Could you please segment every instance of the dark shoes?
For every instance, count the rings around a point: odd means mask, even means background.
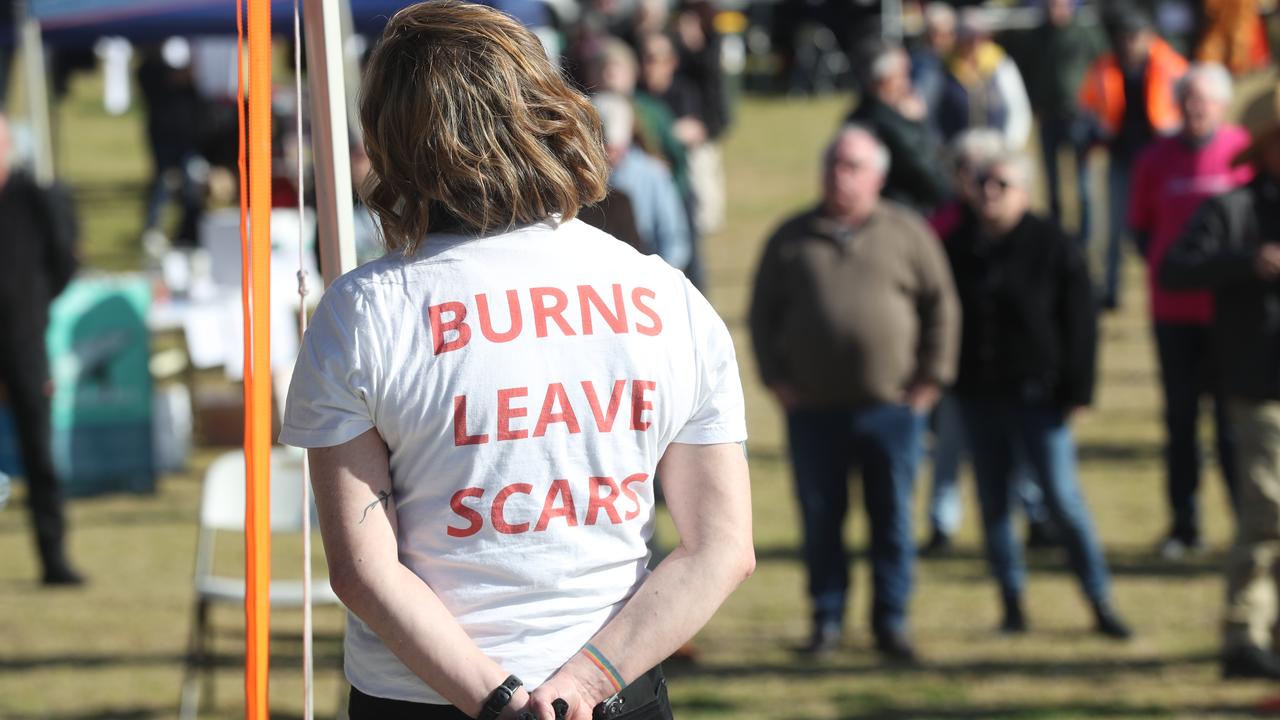
[[[1026,541],[1026,547],[1031,550],[1046,549],[1057,547],[1061,544],[1060,536],[1056,527],[1049,521],[1029,522]]]
[[[85,578],[71,567],[65,560],[45,565],[41,583],[47,587],[64,587],[79,586],[85,584]]]
[[[832,622],[815,623],[810,640],[799,650],[802,654],[815,659],[829,656],[841,648],[842,640],[842,628],[840,624]]]
[[[1222,659],[1222,675],[1224,679],[1255,679],[1280,680],[1280,659],[1273,653],[1257,646],[1244,646],[1225,653]]]
[[[1094,605],[1094,610],[1096,623],[1095,628],[1098,633],[1110,638],[1118,640],[1127,640],[1131,638],[1133,633],[1129,626],[1124,622],[1109,604],[1101,603]]]
[[[888,663],[899,665],[915,666],[919,664],[919,660],[913,645],[904,633],[887,633],[882,635],[878,635],[876,641],[876,649]]]
[[[923,557],[944,557],[952,554],[954,550],[953,538],[948,534],[935,529],[927,545],[920,549],[920,555]]]
[[[1175,534],[1170,534],[1159,543],[1156,549],[1157,554],[1163,559],[1169,561],[1180,561],[1191,555],[1197,555],[1203,553],[1205,549],[1204,543],[1196,536],[1190,536]]]
[[[1280,659],[1274,654],[1262,648],[1254,646],[1244,646],[1226,653],[1222,659],[1222,674],[1225,679],[1257,679],[1280,680]]]
[[[837,622],[816,623],[810,641],[800,649],[800,653],[812,659],[827,658],[841,649],[843,638],[842,628]],[[885,661],[892,664],[913,666],[918,664],[918,657],[914,647],[905,633],[885,633],[877,634],[875,647]]]
[[[1118,640],[1126,640],[1132,638],[1132,631],[1108,603],[1094,603],[1095,627],[1096,632],[1107,637]],[[1004,616],[998,631],[1002,633],[1012,635],[1025,634],[1028,630],[1028,624],[1020,596],[1010,596],[1003,599],[1004,609]]]
[[[1025,614],[1022,607],[1020,599],[1006,599],[1004,603],[1004,617],[999,628],[1001,633],[1011,635],[1024,634],[1029,630]]]

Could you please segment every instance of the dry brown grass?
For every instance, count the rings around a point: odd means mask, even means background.
[[[712,298],[735,331],[748,397],[759,569],[700,636],[698,664],[669,668],[679,718],[786,720],[901,718],[1224,718],[1248,715],[1251,703],[1273,689],[1263,684],[1224,684],[1218,679],[1215,656],[1222,589],[1218,568],[1230,529],[1218,476],[1209,470],[1204,493],[1210,555],[1179,565],[1160,563],[1149,552],[1165,526],[1154,370],[1138,267],[1131,265],[1125,310],[1106,320],[1099,405],[1079,425],[1084,483],[1115,572],[1117,603],[1137,627],[1137,640],[1121,646],[1094,637],[1074,582],[1054,555],[1034,557],[1029,602],[1033,633],[1013,640],[996,635],[996,590],[984,571],[970,491],[958,557],[921,563],[912,623],[927,667],[912,671],[883,669],[869,649],[866,563],[856,560],[853,636],[846,651],[825,663],[801,663],[790,649],[808,632],[797,524],[778,413],[756,381],[743,324],[751,274],[763,239],[777,220],[815,197],[817,152],[844,112],[844,101],[751,101],[742,106],[739,124],[727,147],[731,221],[724,232],[708,242]],[[82,591],[51,592],[37,589],[25,514],[13,505],[0,514],[0,718],[137,720],[174,717],[192,598],[190,580],[199,471],[212,455],[198,453],[190,473],[164,478],[155,496],[78,500],[72,504],[74,556],[94,577]],[[144,173],[137,118],[104,119],[87,85],[79,87],[64,116],[65,171],[115,200],[90,199],[88,258],[97,266],[136,266],[135,232],[140,206],[129,197]],[[271,703],[276,717],[298,717],[301,705],[296,613],[276,614]],[[206,717],[237,717],[242,699],[237,659],[239,612],[227,607],[217,614],[226,661],[216,672],[215,707]],[[340,614],[319,611],[317,715],[331,718],[337,701]],[[296,574],[297,547],[278,546],[276,564],[283,574]],[[861,548],[866,523],[858,513],[849,536]]]

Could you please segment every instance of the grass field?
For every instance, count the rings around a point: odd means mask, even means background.
[[[792,650],[808,632],[798,532],[779,414],[756,381],[744,323],[750,278],[763,238],[780,217],[813,201],[818,152],[845,109],[843,101],[748,101],[742,106],[738,125],[726,148],[731,220],[725,231],[707,242],[712,298],[735,332],[748,397],[758,570],[700,635],[697,664],[671,666],[672,696],[681,719],[805,720],[895,718],[1055,718],[1223,718],[1248,716],[1253,702],[1275,689],[1264,684],[1219,682],[1215,657],[1222,590],[1218,567],[1231,530],[1219,479],[1211,468],[1204,484],[1206,531],[1212,553],[1174,565],[1153,558],[1151,549],[1165,527],[1156,383],[1139,268],[1131,263],[1125,310],[1105,319],[1099,404],[1079,422],[1083,481],[1115,574],[1117,602],[1139,635],[1123,646],[1091,636],[1089,615],[1072,579],[1054,553],[1034,556],[1028,601],[1033,632],[1017,640],[997,636],[998,596],[981,559],[971,491],[958,555],[921,563],[913,617],[914,633],[927,664],[916,670],[884,669],[869,648],[866,563],[857,559],[849,646],[827,662],[802,662]],[[37,588],[27,518],[16,502],[0,513],[0,718],[64,720],[173,718],[189,625],[198,477],[214,452],[205,449],[194,456],[189,473],[164,477],[155,495],[94,498],[72,503],[72,554],[94,579],[84,590],[51,592]],[[92,81],[78,83],[62,112],[60,170],[79,189],[87,232],[85,259],[90,266],[115,270],[137,267],[141,188],[146,169],[137,115],[109,119],[101,114]],[[272,707],[277,718],[301,717],[299,614],[273,615]],[[207,717],[237,718],[241,705],[239,634],[243,623],[235,607],[215,612],[222,656]],[[318,610],[317,716],[333,717],[339,695],[340,611]],[[275,552],[278,575],[298,575],[298,546],[280,543]],[[850,526],[850,539],[861,549],[866,525],[859,510]]]

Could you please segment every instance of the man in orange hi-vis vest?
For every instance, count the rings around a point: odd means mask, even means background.
[[[1181,126],[1181,118],[1174,91],[1174,84],[1186,71],[1188,62],[1156,34],[1150,16],[1135,6],[1114,8],[1104,20],[1112,51],[1101,56],[1092,64],[1081,86],[1079,105],[1096,119],[1101,138],[1109,149],[1108,215],[1109,219],[1105,277],[1102,286],[1102,303],[1108,310],[1118,307],[1121,291],[1121,237],[1125,232],[1131,170],[1134,162],[1147,143],[1155,137],[1174,133]]]

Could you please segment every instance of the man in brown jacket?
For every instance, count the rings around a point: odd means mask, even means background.
[[[871,525],[871,556],[874,584],[872,624],[879,650],[890,660],[914,661],[906,620],[915,556],[911,517],[914,482],[927,414],[954,375],[959,333],[959,314],[950,271],[939,243],[915,212],[879,197],[890,159],[884,146],[864,127],[850,124],[840,131],[825,155],[823,200],[818,207],[787,220],[769,241],[758,269],[750,316],[754,349],[762,378],[787,413],[790,452],[804,527],[804,549],[814,621],[809,653],[829,653],[839,647],[850,574],[842,530],[848,505],[848,475],[853,464],[861,465],[866,506]]]

